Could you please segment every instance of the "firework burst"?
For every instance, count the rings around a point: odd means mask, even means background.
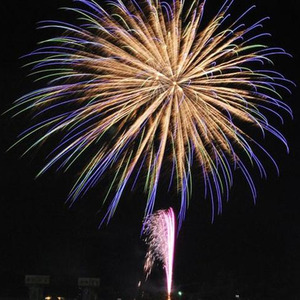
[[[174,186],[181,196],[179,218],[181,222],[184,218],[191,192],[192,172],[193,163],[199,167],[206,195],[212,199],[212,216],[222,211],[222,198],[227,195],[233,180],[232,170],[239,168],[245,176],[255,199],[256,193],[254,184],[246,165],[250,164],[256,166],[263,177],[267,173],[255,153],[258,148],[276,164],[270,155],[246,129],[255,128],[263,134],[270,133],[286,144],[285,137],[268,122],[265,112],[281,117],[277,111],[284,110],[291,114],[289,107],[283,103],[277,90],[286,87],[289,81],[276,71],[266,69],[264,65],[271,65],[270,55],[287,53],[281,48],[270,48],[255,41],[268,33],[257,33],[265,18],[246,27],[241,21],[251,11],[253,6],[236,19],[231,20],[228,11],[234,1],[226,1],[214,18],[205,27],[201,24],[205,1],[195,1],[190,5],[185,5],[183,0],[164,1],[148,0],[139,4],[134,0],[127,0],[126,5],[121,1],[108,1],[106,10],[92,0],[77,0],[79,8],[64,8],[78,15],[80,24],[76,25],[55,21],[42,22],[40,27],[62,30],[60,35],[42,42],[40,48],[29,55],[35,58],[30,64],[38,80],[47,80],[47,86],[30,93],[17,100],[13,109],[18,113],[34,110],[36,123],[22,134],[19,143],[34,135],[38,137],[25,153],[55,135],[63,135],[62,140],[54,147],[44,168],[40,171],[39,175],[55,164],[66,170],[79,161],[86,163],[71,191],[69,199],[72,203],[97,183],[109,169],[115,170],[106,198],[114,191],[105,219],[109,220],[115,212],[125,187],[130,184],[134,185],[139,177],[143,178],[147,201],[145,211],[146,216],[153,211],[162,169],[170,170],[170,187]]]

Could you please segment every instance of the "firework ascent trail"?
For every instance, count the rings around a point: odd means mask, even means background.
[[[173,265],[174,257],[175,235],[175,218],[174,213],[172,207],[167,210],[160,210],[149,216],[145,219],[143,232],[147,236],[145,240],[149,248],[148,249],[144,266],[144,270],[146,274],[147,279],[152,270],[154,262],[157,260],[161,262],[165,270],[167,286],[167,290],[168,300],[171,296],[172,287]]]

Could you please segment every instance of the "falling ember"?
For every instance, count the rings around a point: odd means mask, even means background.
[[[166,275],[168,299],[171,299],[172,282],[173,266],[174,252],[175,238],[175,218],[173,209],[169,208],[168,210],[160,210],[151,215],[147,217],[144,223],[144,228],[143,232],[147,237],[145,240],[149,248],[146,257],[144,268],[146,275],[146,280],[151,272],[155,260],[161,261],[165,270]]]

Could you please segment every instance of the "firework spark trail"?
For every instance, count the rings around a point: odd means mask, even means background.
[[[172,207],[167,210],[160,210],[149,216],[145,219],[143,233],[147,236],[146,240],[145,240],[149,248],[146,256],[146,260],[144,266],[144,270],[146,274],[146,280],[151,273],[153,266],[154,262],[157,260],[162,262],[166,274],[167,288],[168,299],[170,299],[172,288],[173,266],[174,255],[175,237],[175,218],[174,213]]]
[[[39,175],[55,164],[66,171],[79,161],[84,161],[85,165],[71,191],[69,198],[71,204],[91,188],[112,168],[116,172],[104,201],[115,191],[104,219],[109,221],[117,207],[124,189],[134,180],[134,185],[138,177],[145,178],[145,189],[147,200],[145,215],[152,213],[162,170],[172,169],[170,183],[181,195],[181,208],[179,214],[179,227],[185,215],[192,189],[192,164],[200,166],[206,195],[212,199],[212,217],[222,211],[222,198],[227,195],[233,183],[233,170],[238,169],[243,173],[250,187],[254,200],[257,191],[246,165],[256,166],[263,177],[267,173],[256,154],[257,150],[269,157],[277,168],[275,161],[253,136],[253,127],[263,135],[270,133],[287,145],[284,136],[271,125],[264,113],[277,116],[282,120],[278,110],[286,111],[291,114],[290,108],[282,101],[278,90],[285,90],[290,82],[282,74],[264,67],[272,62],[269,56],[286,53],[282,48],[270,48],[255,41],[268,33],[257,33],[265,18],[247,27],[241,22],[253,7],[231,22],[228,11],[233,2],[227,0],[214,18],[205,27],[201,23],[205,2],[195,1],[188,9],[184,9],[184,1],[175,0],[170,3],[158,0],[148,0],[140,6],[133,0],[124,5],[122,1],[109,1],[107,12],[93,0],[77,0],[79,8],[64,8],[79,15],[80,26],[51,20],[41,23],[41,28],[54,28],[62,31],[61,35],[42,42],[40,48],[29,55],[38,59],[28,63],[37,79],[47,81],[47,86],[21,97],[12,109],[16,115],[31,110],[35,112],[35,125],[23,133],[18,142],[26,140],[32,136],[38,137],[25,153],[55,135],[64,135],[61,141],[51,152],[47,163]]]

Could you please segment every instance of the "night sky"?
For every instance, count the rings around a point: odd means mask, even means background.
[[[140,188],[124,193],[119,208],[109,225],[97,229],[105,210],[100,208],[104,188],[109,182],[109,176],[71,208],[64,203],[77,174],[57,172],[53,169],[36,180],[35,176],[43,165],[49,148],[46,144],[22,158],[19,158],[27,145],[22,145],[8,152],[7,148],[14,143],[18,134],[29,125],[30,117],[24,116],[12,119],[5,114],[1,119],[1,187],[0,216],[1,228],[0,265],[0,297],[27,295],[23,277],[27,274],[51,275],[50,293],[58,293],[71,297],[77,294],[76,285],[78,277],[100,277],[102,294],[110,294],[114,291],[116,297],[120,295],[125,299],[133,299],[138,281],[143,279],[143,264],[146,248],[140,236],[145,201],[145,197]],[[290,148],[289,155],[280,142],[269,137],[264,143],[276,159],[280,168],[280,177],[276,176],[276,170],[269,161],[264,162],[268,173],[268,180],[260,179],[256,169],[252,172],[258,191],[258,202],[254,205],[250,191],[241,175],[237,171],[228,203],[224,204],[223,214],[216,217],[212,225],[209,201],[204,199],[202,191],[194,182],[194,192],[186,218],[177,240],[175,262],[174,286],[188,294],[199,292],[208,299],[234,299],[234,294],[239,293],[243,299],[300,299],[300,256],[299,145],[299,92],[292,86],[293,94],[283,93],[284,99],[294,110],[294,121],[283,112],[285,122],[283,126],[276,120],[275,125],[287,138]],[[36,23],[41,20],[54,19],[68,20],[59,7],[73,4],[68,0],[33,0],[1,1],[1,112],[5,111],[16,98],[41,86],[28,77],[29,68],[22,68],[24,61],[20,57],[35,49],[37,42],[52,35],[48,30],[36,30]],[[252,14],[256,20],[267,15],[272,18],[265,23],[265,30],[273,34],[268,44],[282,47],[295,58],[281,57],[275,59],[276,69],[297,84],[299,77],[299,28],[299,9],[297,0],[262,0],[250,1],[236,0],[233,10],[238,12],[256,2],[258,8]],[[160,290],[163,280],[163,270],[157,267],[145,288]],[[158,206],[166,207],[176,200],[174,194],[166,195],[159,193]],[[211,17],[222,1],[208,0],[207,12]]]

